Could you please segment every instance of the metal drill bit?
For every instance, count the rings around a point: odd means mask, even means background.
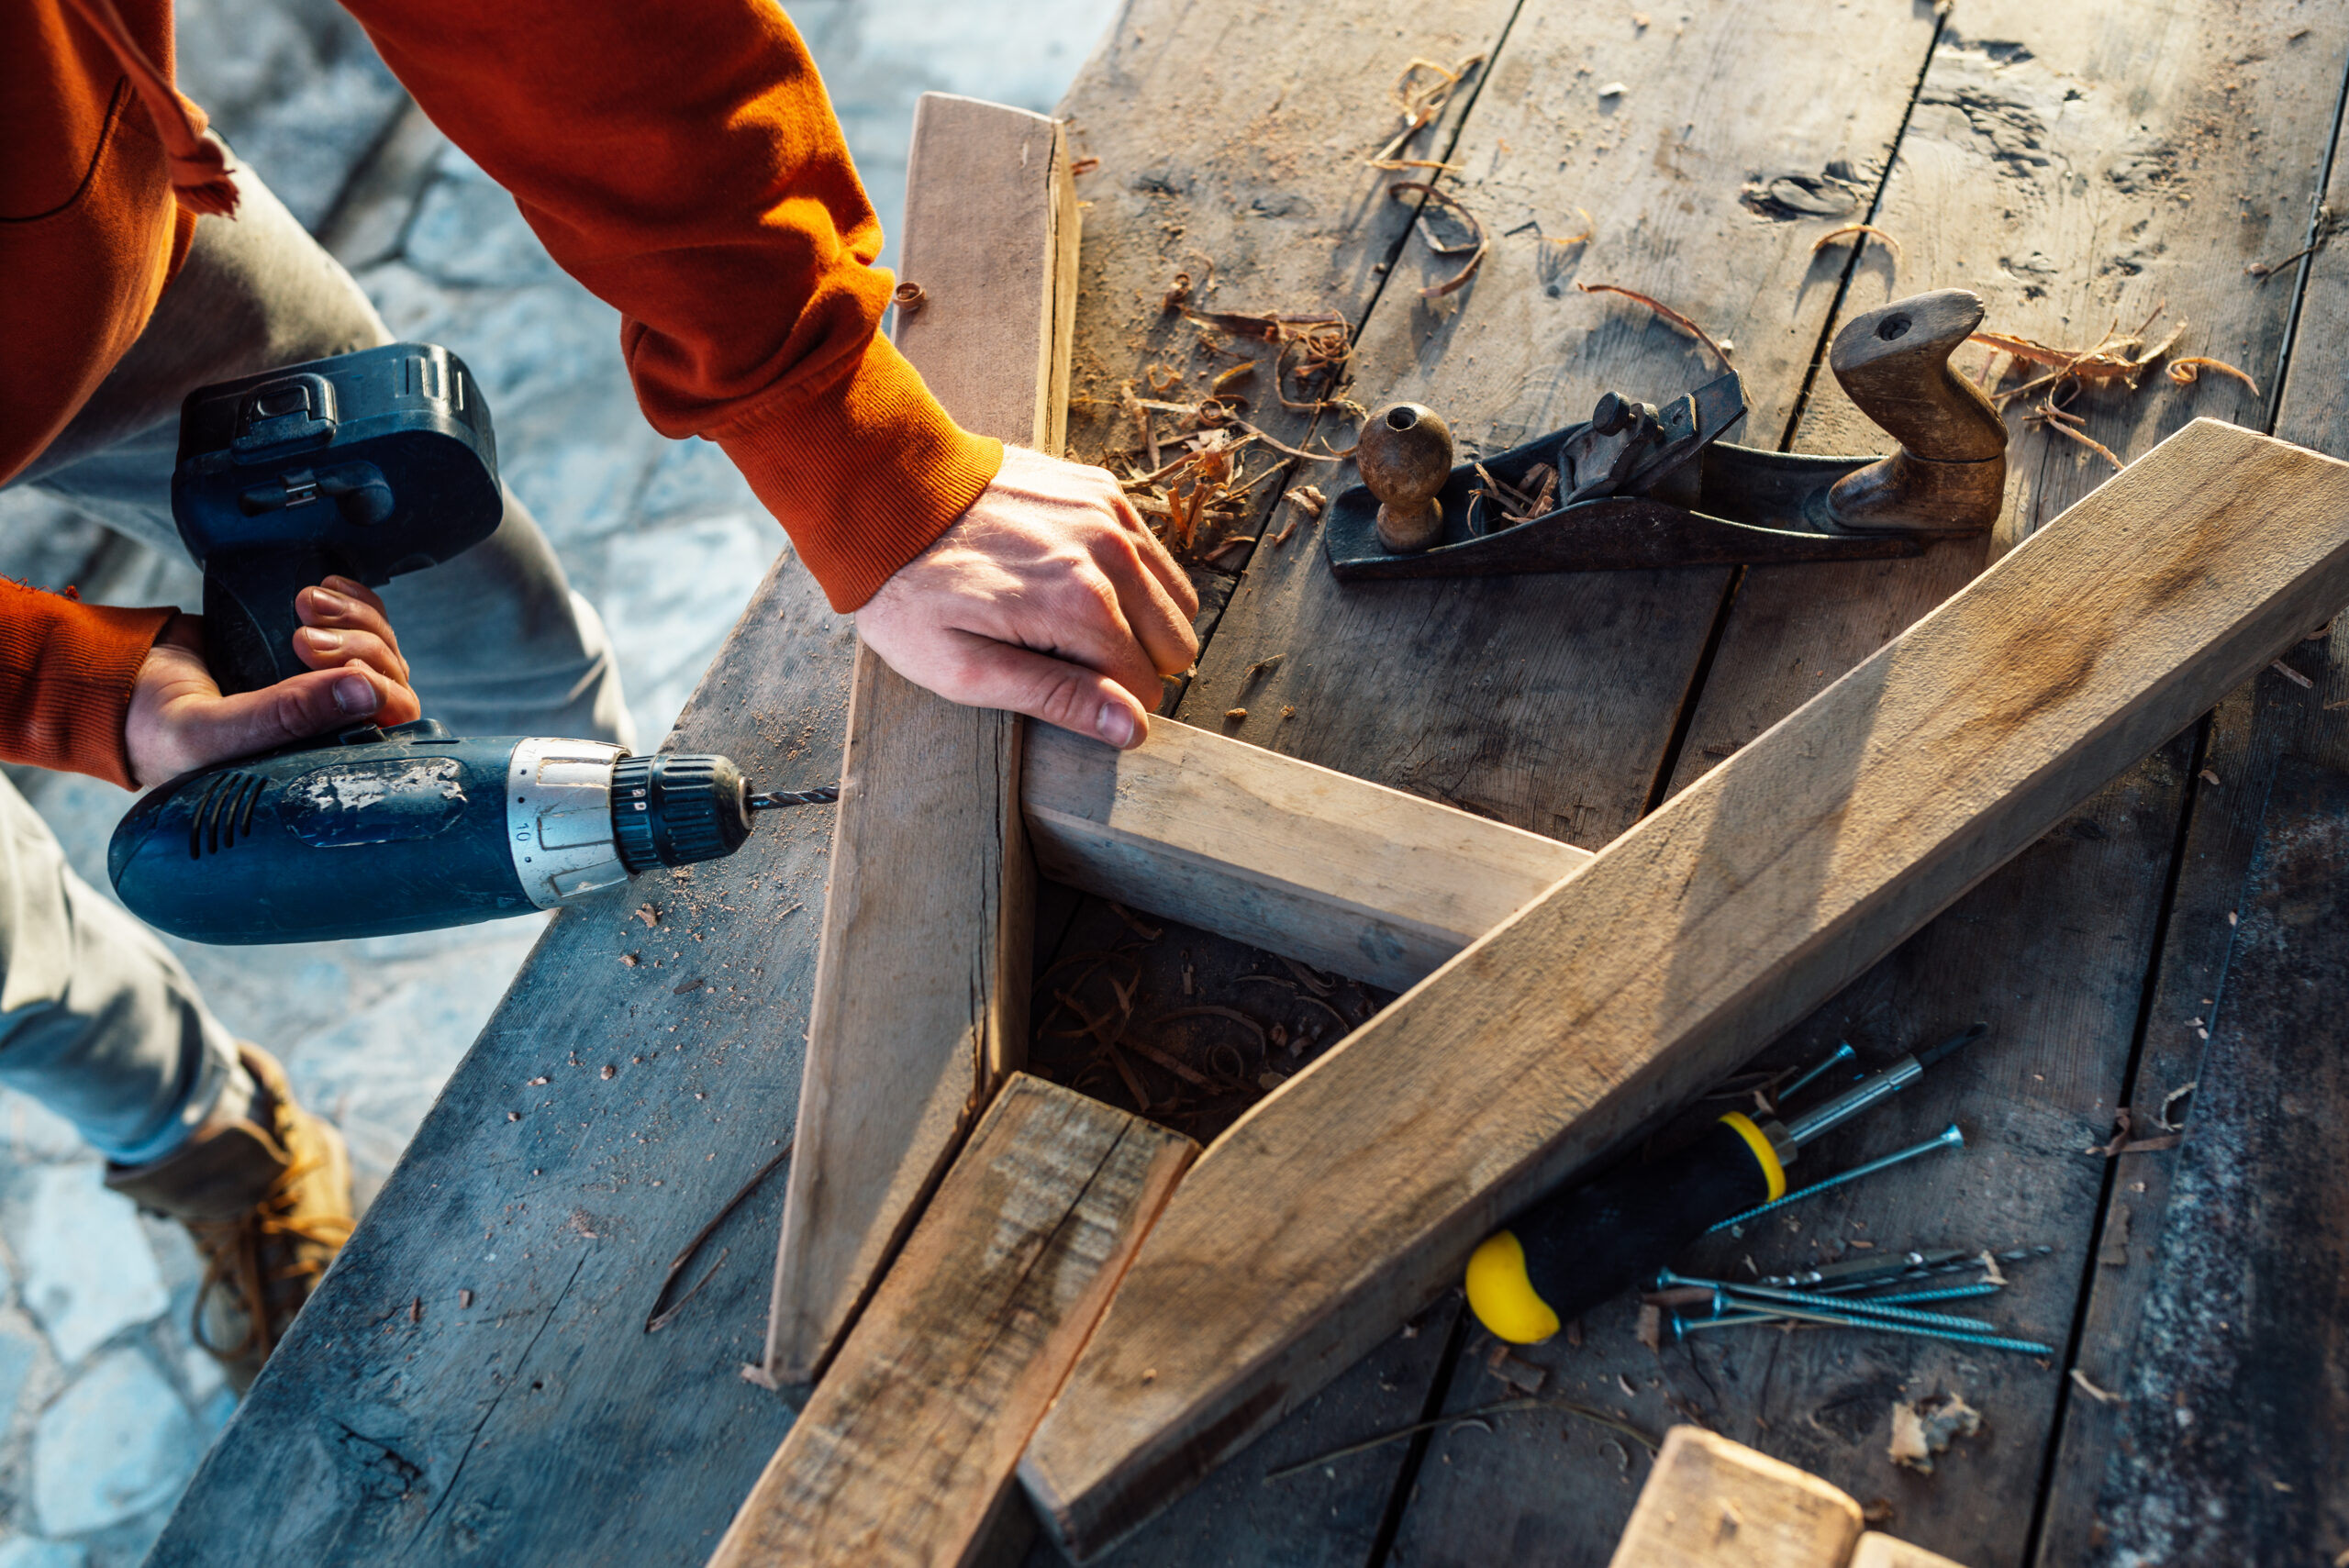
[[[1797,1201],[1862,1178],[1941,1148],[1964,1146],[1963,1133],[1954,1123],[1935,1138],[1797,1190],[1774,1200],[1729,1218],[1709,1228],[1707,1234],[1718,1233]]]
[[[839,797],[839,789],[835,786],[820,786],[804,791],[772,791],[747,796],[745,804],[752,811],[800,806],[835,803]]]

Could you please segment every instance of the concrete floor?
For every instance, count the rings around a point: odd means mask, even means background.
[[[495,412],[506,475],[547,528],[575,585],[596,601],[613,633],[638,729],[648,746],[662,735],[784,539],[716,447],[664,441],[641,423],[617,353],[617,316],[555,269],[502,192],[415,112],[351,21],[323,0],[180,0],[180,81],[250,164],[357,274],[398,335],[447,343],[473,366]],[[0,1096],[0,1568],[109,1568],[139,1561],[233,1401],[185,1336],[199,1265],[184,1235],[103,1191],[98,1165],[66,1125],[21,1095]],[[227,1025],[282,1056],[305,1100],[338,1118],[350,1135],[365,1192],[379,1184],[537,936],[537,917],[417,937],[253,950],[174,946]],[[884,223],[901,212],[909,117],[920,92],[941,89],[1049,110],[1111,19],[1108,0],[966,0],[949,8],[898,0],[802,0],[790,8],[814,50]],[[109,603],[196,605],[194,570],[120,541],[45,496],[0,492],[0,573]],[[13,771],[90,882],[104,887],[104,847],[129,796],[92,779]]]

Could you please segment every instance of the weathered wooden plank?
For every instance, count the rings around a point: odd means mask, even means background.
[[[860,645],[854,671],[840,805],[764,1368],[771,1379],[796,1384],[815,1378],[995,1088],[1024,1054],[1033,874],[1016,804],[1022,726],[1016,714],[961,707],[912,684]],[[1064,139],[1050,117],[946,95],[925,95],[917,111],[900,250],[905,275],[925,291],[924,306],[897,324],[899,343],[945,406],[967,428],[1057,452],[1063,435],[1078,224]]]
[[[1679,394],[1719,373],[1707,352],[1634,305],[1577,292],[1576,283],[1610,283],[1653,293],[1731,340],[1753,410],[1739,438],[1771,447],[1790,417],[1828,317],[1833,290],[1809,286],[1809,237],[1755,217],[1774,174],[1794,173],[1850,202],[1888,159],[1935,22],[1921,10],[1854,27],[1842,12],[1798,4],[1693,6],[1642,28],[1626,13],[1600,21],[1566,0],[1529,0],[1471,113],[1444,185],[1475,213],[1494,245],[1472,282],[1439,300],[1419,296],[1459,266],[1414,238],[1402,250],[1358,347],[1352,395],[1369,406],[1408,397],[1442,412],[1464,448],[1492,451],[1583,418],[1609,387],[1645,400]],[[1258,549],[1177,715],[1191,722],[1588,848],[1605,844],[1645,811],[1730,577],[1722,569],[1338,584],[1319,549]],[[1818,61],[1835,61],[1836,91],[1818,91]],[[1582,230],[1586,211],[1595,232],[1586,245],[1553,245]],[[1352,483],[1351,466],[1321,484]]]
[[[2104,1274],[2144,1276],[2132,1348],[2106,1393],[2115,1430],[2080,1561],[2328,1561],[2343,1550],[2349,1510],[2349,1194],[2335,1150],[2337,1120],[2349,1101],[2349,1039],[2339,1001],[2349,976],[2349,772],[2291,760],[2279,766],[2266,801],[2264,828],[2229,928],[2232,944],[2189,1101],[2170,1107],[2187,1130],[2183,1148],[2170,1154],[2165,1222],[2121,1236],[2108,1224]]]
[[[1850,1568],[1964,1568],[1964,1564],[1892,1536],[1873,1530],[1862,1535],[1850,1561]]]
[[[1063,732],[1041,728],[1028,740],[1020,799],[1039,870],[1059,882],[1391,989],[1406,988],[1592,857],[1589,852],[1170,720],[1157,722],[1143,745],[1125,752]]]
[[[1994,3],[1971,9],[1938,47],[1876,218],[1901,240],[1900,258],[1872,243],[1853,275],[1848,311],[1945,282],[1977,289],[1992,301],[1992,324],[2053,342],[2088,343],[2119,317],[2128,328],[2167,296],[2165,326],[2191,321],[2179,350],[2220,353],[2268,377],[2290,302],[2285,276],[2260,286],[2241,273],[2246,255],[2296,250],[2286,218],[2307,202],[2282,195],[2327,133],[2341,68],[2343,19],[2288,6],[2151,7],[2121,20]],[[2055,1246],[2053,1257],[2012,1273],[1987,1315],[2062,1345],[2092,1258],[2105,1170],[2077,1151],[2103,1139],[2130,1060],[2183,806],[2199,767],[2190,734],[2125,775],[1782,1040],[1770,1062],[1814,1062],[1842,1040],[1886,1054],[1987,1018],[1996,1033],[1889,1106],[1806,1153],[1800,1182],[1913,1143],[1960,1120],[1967,1151],[1917,1163],[1691,1251],[1692,1272],[1788,1268],[1854,1246]],[[1896,1531],[1968,1562],[2019,1562],[2030,1551],[2035,1521],[2013,1502],[2039,1485],[2053,1425],[2109,1418],[2062,1377],[2023,1357],[1973,1358],[1932,1343],[1851,1334],[1709,1333],[1660,1359],[1635,1340],[1628,1301],[1592,1316],[1583,1349],[1523,1351],[1585,1401],[1621,1401],[1644,1423],[1669,1420],[1673,1404],[1896,1512]],[[1701,775],[1968,581],[1989,554],[1980,540],[1937,545],[1920,561],[1745,573],[1675,773],[1675,788]],[[1549,1444],[1523,1437],[1497,1446],[1468,1429],[1438,1436],[1396,1548],[1407,1562],[1481,1527],[1563,1568],[1595,1568],[1630,1497],[1612,1456],[1561,1468]],[[2182,389],[2153,373],[2138,392],[2092,391],[2076,403],[2099,438],[2132,458],[2197,410],[2255,418],[2256,401],[2214,373]],[[1998,1435],[1944,1457],[1938,1478],[1911,1474],[1886,1459],[1887,1415],[1902,1386],[1963,1389]],[[2103,461],[2018,420],[2009,519],[2032,528],[2110,474]],[[1878,438],[1822,373],[1795,444],[1813,450],[1855,450]],[[2210,104],[2239,100],[2250,135],[2211,136]],[[1496,1397],[1496,1383],[1457,1379],[1451,1408]],[[1823,252],[1814,279],[1830,287],[1850,257],[1847,242]],[[1775,221],[1814,236],[1846,219],[1787,213]],[[2077,1543],[2041,1552],[2049,1563],[2077,1561]],[[2241,193],[2242,203],[2184,199],[2212,189]]]
[[[1610,1562],[1617,1568],[1842,1568],[1864,1529],[1858,1503],[1819,1477],[1700,1428],[1684,1425],[1672,1428]]]
[[[1742,1058],[1920,925],[2349,595],[2349,466],[2226,427],[2197,421],[1892,645],[1419,986],[1255,1110],[1210,1151],[1163,1217],[1022,1466],[1024,1481],[1066,1542],[1096,1551],[1247,1438],[1447,1280],[1498,1216]]]
[[[2349,670],[2339,638],[2321,628],[2282,660],[2313,684],[2309,688],[2272,670],[2232,695],[2214,714],[2200,764],[2165,938],[2126,1106],[2141,1136],[2162,1137],[2165,1118],[2193,1128],[2202,1092],[2172,1100],[2172,1091],[2213,1078],[2208,1055],[2218,1040],[2246,1040],[2244,1022],[2226,1035],[2216,1008],[2235,1006],[2225,989],[2254,854],[2269,824],[2271,787],[2285,759],[2297,754],[2338,770],[2349,766]],[[2159,1262],[2183,1155],[2172,1149],[2121,1155],[2111,1165],[2098,1237],[2099,1258],[2080,1325],[2076,1367],[2097,1388],[2123,1393],[2142,1362],[2161,1362],[2179,1348],[2175,1334],[2148,1330],[2145,1316],[2165,1266]],[[2109,1489],[2135,1415],[2129,1406],[2094,1399],[2075,1386],[2066,1393],[2034,1561],[2047,1565],[2095,1561],[2116,1513],[2142,1530],[2145,1509]],[[2311,258],[2299,333],[2279,404],[2278,432],[2322,450],[2349,451],[2349,347],[2321,327],[2349,308],[2349,257],[2327,248]],[[2294,1533],[2295,1516],[2265,1506],[2290,1499],[2279,1495],[2229,1512],[2216,1527],[2238,1557],[2305,1555],[2318,1550]],[[2235,1268],[2254,1291],[2274,1288],[2274,1270],[2304,1251],[2324,1252],[2316,1238],[2290,1237],[2278,1259],[2273,1231],[2226,1225]],[[2200,1434],[2180,1430],[2163,1446],[2184,1440],[2179,1471],[2165,1475],[2152,1455],[2135,1455],[2132,1473],[2150,1499],[2169,1495],[2202,1463]],[[2337,1385],[2325,1385],[2315,1426],[2338,1430],[2349,1425]],[[2294,932],[2290,951],[2313,967],[2324,962],[2323,946]],[[2277,221],[2269,255],[2286,254],[2300,246]],[[2286,268],[2267,286],[2294,284],[2297,268]],[[2262,191],[2261,210],[2272,200],[2282,217],[2283,196]],[[2295,1095],[2315,1094],[2314,1082],[2296,1086]],[[2349,1268],[2336,1251],[2331,1266]]]
[[[771,1178],[710,1237],[678,1291],[698,1290],[670,1327],[645,1333],[670,1261],[789,1138],[817,930],[804,908],[820,902],[829,825],[814,812],[774,814],[730,859],[640,880],[629,899],[561,911],[429,1115],[344,1252],[193,1480],[150,1560],[178,1565],[462,1560],[476,1552],[515,1565],[576,1564],[585,1544],[618,1562],[690,1562],[702,1556],[788,1426],[794,1407],[736,1375],[759,1352],[768,1289],[758,1259],[780,1219],[781,1183]],[[730,754],[753,779],[791,788],[832,777],[841,743],[852,639],[787,550],[771,571],[669,738],[673,748]],[[649,929],[629,912],[649,903],[660,922]]]
[[[1133,0],[1063,106],[1076,150],[1103,159],[1078,184],[1088,204],[1071,424],[1073,454],[1125,472],[1140,436],[1120,398],[1120,384],[1148,384],[1153,364],[1183,374],[1175,400],[1197,397],[1235,359],[1201,349],[1199,329],[1163,306],[1177,272],[1191,274],[1208,310],[1338,310],[1358,326],[1376,299],[1410,223],[1410,207],[1382,195],[1389,177],[1361,164],[1397,127],[1386,87],[1415,56],[1444,63],[1505,50],[1516,0],[1468,0],[1404,18],[1379,6],[1233,8],[1172,0]],[[1064,1038],[1073,1021],[1052,994],[1074,986],[1095,1015],[1116,1009],[1112,980],[1131,985],[1137,1022],[1152,1040],[1205,1065],[1213,1046],[1238,1044],[1251,1074],[1216,1084],[1256,1095],[1266,1070],[1293,1071],[1366,1013],[1375,1001],[1348,982],[1321,996],[1276,960],[1237,942],[1152,920],[1164,937],[1088,983],[1093,952],[1141,940],[1098,898],[1089,898],[1059,948],[1041,953],[1037,1062],[1066,1062],[1087,1090],[1137,1104],[1086,1037]],[[1163,1517],[1122,1551],[1136,1564],[1351,1568],[1369,1559],[1410,1445],[1397,1442],[1268,1487],[1236,1466]],[[1432,1323],[1412,1340],[1392,1339],[1265,1440],[1265,1464],[1311,1456],[1419,1417],[1442,1353],[1444,1323]],[[1202,1091],[1133,1051],[1121,1051],[1159,1116],[1173,1095],[1176,1124],[1203,1137],[1227,1124],[1246,1100]],[[1303,439],[1311,421],[1271,397],[1263,371],[1249,384],[1250,419],[1286,443]],[[1443,159],[1485,74],[1477,70],[1408,152]],[[1332,483],[1329,465],[1306,465],[1252,492],[1260,504],[1231,533],[1260,534],[1287,484]],[[1191,562],[1203,643],[1211,637],[1235,579],[1215,566]],[[1199,1014],[1163,1023],[1162,1015],[1203,1004],[1227,1006],[1289,1034],[1262,1064],[1248,1029],[1228,1018]],[[1371,773],[1375,760],[1329,754],[1317,759],[1347,773]],[[1230,337],[1229,348],[1270,362],[1271,348]],[[1283,549],[1314,548],[1308,525]],[[1035,1562],[1061,1561],[1050,1544],[1040,1544]]]
[[[1154,1216],[1198,1150],[1188,1139],[1040,1079],[1015,1073],[980,1122],[824,1378],[709,1559],[713,1568],[788,1563],[799,1568],[961,1568],[977,1559],[1012,1485],[1015,1462]]]
[[[2015,0],[1987,0],[1936,48],[1875,220],[1899,239],[1900,255],[1871,243],[1852,274],[1846,315],[1930,286],[1964,285],[1988,302],[1986,328],[2084,349],[2117,322],[2125,332],[2154,315],[2153,340],[2184,328],[2176,353],[2214,355],[2249,370],[2267,390],[2293,305],[2288,280],[2247,281],[2245,262],[2298,250],[2307,211],[2307,174],[2328,138],[2349,39],[2349,17],[2283,0],[2221,9],[2193,0],[2132,8],[2125,21]],[[2007,507],[1996,539],[1943,541],[1921,559],[1747,571],[1674,775],[1682,788],[1961,587],[1998,553],[2076,503],[2114,471],[2088,448],[2021,419],[2035,395],[2014,403]],[[2068,404],[2092,437],[2129,461],[2198,416],[2260,425],[2265,404],[2240,383],[2210,371],[2188,388],[2153,371],[2132,390],[2115,383],[2088,387]],[[1796,437],[1799,450],[1841,452],[1878,447],[1884,438],[1822,373]],[[1825,293],[1851,255],[1838,244],[1818,258],[1811,283]],[[1786,213],[1780,226],[1797,237],[1820,235],[1842,220]],[[1959,362],[1984,368],[1993,355],[1974,348]],[[2227,103],[2224,134],[2210,116]]]

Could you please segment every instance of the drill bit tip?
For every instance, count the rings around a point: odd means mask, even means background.
[[[840,797],[837,786],[820,786],[804,791],[770,791],[747,796],[745,804],[752,811],[798,806],[834,803]]]

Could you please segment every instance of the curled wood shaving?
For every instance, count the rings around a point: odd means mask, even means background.
[[[1883,229],[1866,223],[1854,223],[1842,226],[1820,237],[1811,246],[1811,253],[1815,256],[1831,243],[1849,236],[1858,236],[1857,247],[1864,248],[1869,236],[1877,239],[1891,251],[1896,261],[1900,259],[1901,250],[1897,239]]]
[[[1608,284],[1586,284],[1578,282],[1575,286],[1581,292],[1592,294],[1603,293],[1619,295],[1648,308],[1700,342],[1718,358],[1724,368],[1729,367],[1729,355],[1725,349],[1687,317],[1647,295],[1627,288]]]
[[[1137,1038],[1129,1038],[1121,1042],[1152,1062],[1196,1086],[1212,1091],[1216,1086],[1211,1081],[1171,1053]]]
[[[1102,160],[1099,156],[1089,155],[1072,161],[1069,171],[1072,177],[1078,176],[1094,172],[1101,165]]]
[[[908,318],[919,313],[926,303],[926,293],[918,284],[907,280],[896,284],[892,295],[892,301],[901,319]]]
[[[2166,368],[2166,374],[2173,383],[2183,385],[2192,384],[2198,380],[2199,371],[2204,368],[2214,370],[2243,383],[2254,397],[2261,395],[2257,384],[2246,373],[2225,361],[2207,356],[2188,356],[2171,361]]]
[[[1434,61],[1414,57],[1397,76],[1391,91],[1396,108],[1403,122],[1401,128],[1367,161],[1373,167],[1397,157],[1409,139],[1436,120],[1466,74],[1483,62],[1485,56],[1481,53],[1466,56],[1449,70]],[[1429,73],[1434,80],[1421,82],[1421,72]]]
[[[1153,1027],[1185,1018],[1202,1016],[1219,1017],[1240,1023],[1252,1031],[1257,1038],[1261,1050],[1268,1046],[1269,1039],[1265,1027],[1248,1016],[1233,1008],[1214,1005],[1200,1005],[1171,1011],[1153,1020]]]
[[[1302,519],[1308,517],[1318,520],[1323,514],[1326,503],[1319,489],[1311,486],[1302,486],[1287,491],[1283,498],[1290,504],[1289,517],[1279,533],[1274,536],[1271,542],[1275,548],[1284,545],[1294,533]]]
[[[1439,298],[1456,292],[1475,276],[1490,247],[1483,224],[1467,206],[1453,195],[1426,182],[1404,181],[1392,183],[1387,188],[1390,198],[1400,199],[1411,194],[1419,194],[1454,211],[1470,228],[1471,239],[1454,245],[1439,241],[1427,226],[1424,206],[1414,220],[1416,228],[1432,251],[1442,255],[1466,254],[1468,259],[1453,276],[1438,284],[1418,290],[1422,298]]]

